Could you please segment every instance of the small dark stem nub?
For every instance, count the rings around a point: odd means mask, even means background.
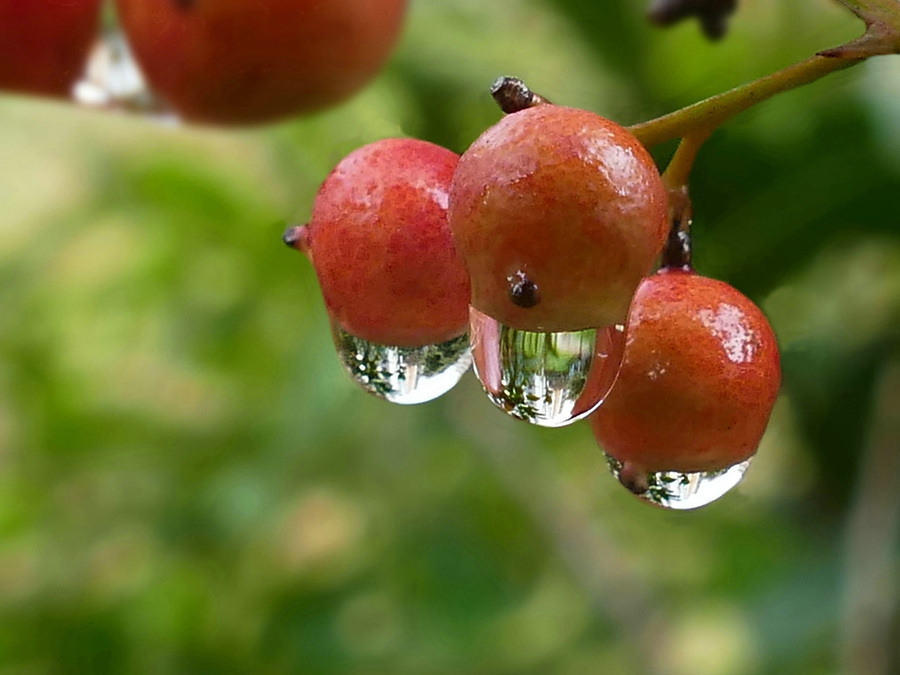
[[[692,220],[692,208],[686,187],[670,193],[670,211],[671,225],[667,241],[662,254],[661,267],[692,270],[692,239],[690,231]]]
[[[540,301],[540,291],[538,287],[523,271],[519,270],[514,274],[508,277],[509,286],[508,295],[512,303],[520,307],[528,309],[537,305]]]
[[[285,245],[289,247],[307,254],[309,250],[309,234],[307,226],[303,225],[287,227],[282,236],[282,240]]]
[[[514,77],[504,76],[495,81],[491,89],[491,94],[504,113],[510,114],[541,105],[550,104],[549,100],[532,91],[522,80]]]
[[[690,232],[674,228],[670,232],[662,258],[662,267],[667,268],[678,268],[686,270],[692,270],[692,241]]]
[[[643,496],[650,488],[648,473],[629,462],[624,462],[621,466],[618,477],[621,484],[634,494],[638,496]]]
[[[283,243],[290,248],[296,248],[296,245],[300,239],[299,227],[295,226],[288,226],[285,230],[282,236]]]

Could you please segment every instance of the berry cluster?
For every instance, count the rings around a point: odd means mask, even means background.
[[[714,499],[739,480],[763,433],[780,383],[778,352],[772,331],[761,312],[733,288],[692,273],[684,220],[670,214],[670,194],[646,147],[624,127],[591,112],[552,104],[515,78],[501,78],[492,93],[506,116],[486,131],[462,155],[413,139],[386,139],[361,148],[341,161],[318,191],[309,225],[288,229],[284,241],[306,253],[317,271],[340,360],[351,375],[367,392],[404,404],[426,402],[450,390],[472,365],[490,400],[511,416],[555,428],[592,415],[592,426],[616,476],[633,492],[662,505],[686,509]],[[216,124],[252,124],[318,109],[350,96],[378,72],[398,38],[408,0],[115,0],[119,26],[154,94],[183,119]],[[69,96],[100,33],[101,0],[0,0],[0,88],[57,96]],[[661,0],[651,14],[665,24],[695,13],[716,33],[736,4],[734,0]]]
[[[114,0],[120,29],[138,64],[138,79],[145,78],[162,107],[189,121],[218,124],[256,124],[317,110],[348,98],[375,76],[387,59],[400,34],[408,0]],[[59,97],[70,97],[85,74],[92,48],[100,65],[99,83],[88,73],[89,85],[103,91],[78,100],[96,105],[126,106],[126,95],[112,81],[123,67],[110,52],[111,37],[101,38],[101,0],[0,0],[0,89]]]
[[[765,430],[780,384],[779,354],[773,331],[760,310],[731,286],[696,274],[690,266],[689,216],[671,212],[669,193],[651,156],[628,130],[591,112],[551,104],[511,77],[495,84],[494,96],[508,115],[484,133],[460,156],[424,141],[391,138],[360,148],[340,162],[318,191],[309,225],[288,228],[284,242],[308,254],[318,275],[341,360],[349,373],[365,390],[397,403],[428,401],[451,388],[472,363],[489,398],[511,416],[544,426],[560,426],[587,417],[616,477],[640,498],[670,508],[693,508],[716,499],[739,482]]]

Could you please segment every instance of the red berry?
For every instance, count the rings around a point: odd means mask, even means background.
[[[68,98],[74,84],[82,74],[90,48],[98,33],[101,0],[0,0],[0,89]]]
[[[764,432],[780,386],[780,358],[775,336],[762,310],[730,285],[680,269],[665,269],[641,282],[634,298],[628,319],[625,354],[619,377],[607,399],[590,419],[596,439],[608,455],[622,463],[627,472],[675,471],[684,473],[718,471],[742,462],[754,454]]]
[[[342,160],[323,183],[315,199],[311,222],[306,228],[304,244],[318,275],[325,302],[333,320],[349,334],[378,344],[411,347],[440,343],[464,334],[468,326],[469,284],[465,269],[454,248],[447,221],[448,188],[459,158],[455,153],[431,143],[413,139],[386,139],[364,146]]]
[[[625,128],[588,111],[546,104],[510,114],[479,137],[463,155],[451,188],[450,217],[455,242],[472,278],[472,306],[503,324],[518,329],[537,331],[571,331],[623,323],[637,283],[650,272],[668,232],[667,193],[651,156]]]
[[[370,80],[383,65],[399,35],[407,4],[406,0],[117,0],[119,15],[133,50],[151,86],[183,117],[197,121],[228,124],[253,124],[319,109],[349,97]]]

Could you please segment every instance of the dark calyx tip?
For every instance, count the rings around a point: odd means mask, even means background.
[[[497,79],[491,88],[491,94],[503,112],[507,114],[511,114],[529,108],[550,102],[539,95],[534,93],[521,79],[509,76],[504,76]]]
[[[519,307],[526,308],[526,309],[535,307],[540,301],[540,291],[537,285],[522,271],[517,271],[515,274],[508,277],[509,285],[508,295],[512,303]]]
[[[618,478],[621,484],[632,493],[638,496],[644,495],[650,489],[648,473],[640,469],[629,462],[624,462],[621,467]]]
[[[196,3],[196,0],[171,0],[177,9],[184,11],[189,11],[193,9]]]
[[[286,228],[282,236],[282,240],[285,245],[296,250],[305,251],[308,244],[307,240],[308,235],[306,226],[302,225],[298,226],[294,225]]]

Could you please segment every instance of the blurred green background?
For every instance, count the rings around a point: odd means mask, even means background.
[[[413,0],[405,36],[389,68],[357,98],[326,113],[259,131],[168,128],[137,118],[6,96],[0,103],[0,675],[294,673],[355,675],[622,674],[678,675],[900,673],[900,621],[898,617],[900,484],[900,57],[885,57],[780,97],[739,117],[713,136],[699,156],[693,187],[697,269],[733,283],[767,310],[783,347],[784,387],[766,437],[743,485],[699,512],[671,513],[639,503],[610,477],[586,425],[546,431],[507,419],[485,399],[472,375],[440,401],[413,407],[392,406],[363,393],[344,377],[330,343],[327,320],[310,265],[279,242],[285,222],[304,222],[319,182],[345,153],[382,136],[415,135],[461,151],[500,116],[487,91],[497,75],[515,74],[556,102],[585,107],[625,123],[641,121],[762,75],[858,34],[861,24],[831,0],[744,0],[724,42],[708,44],[693,21],[665,31],[646,24],[643,0]]]

